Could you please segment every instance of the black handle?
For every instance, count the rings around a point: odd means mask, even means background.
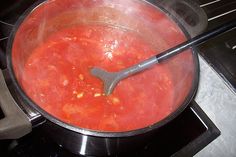
[[[195,46],[200,44],[210,39],[219,35],[236,27],[236,20],[232,20],[234,21],[229,22],[210,31],[206,32],[191,39],[176,46],[161,53],[157,55],[156,56],[156,57],[159,63],[160,62],[169,58],[170,58],[175,55],[191,47],[191,46]]]

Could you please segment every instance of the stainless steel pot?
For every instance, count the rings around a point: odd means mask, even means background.
[[[173,119],[184,110],[193,97],[198,85],[199,70],[198,59],[196,51],[192,51],[189,55],[193,58],[192,62],[193,68],[193,73],[189,85],[189,89],[185,91],[186,96],[177,100],[182,105],[170,115],[161,121],[151,126],[137,130],[125,132],[99,132],[73,126],[65,123],[47,113],[30,99],[23,91],[17,79],[17,75],[20,75],[14,69],[12,61],[12,51],[13,47],[16,42],[20,43],[20,51],[28,50],[35,46],[33,34],[35,30],[40,31],[40,27],[45,18],[49,18],[46,13],[52,10],[47,10],[48,5],[61,8],[57,12],[63,12],[63,3],[60,3],[59,0],[51,0],[43,2],[38,2],[26,11],[17,22],[12,32],[8,43],[7,52],[7,72],[5,76],[11,78],[7,86],[2,71],[0,71],[0,104],[4,114],[6,117],[0,120],[0,139],[12,139],[19,138],[27,134],[37,125],[41,125],[44,129],[57,143],[75,154],[101,156],[118,154],[122,152],[129,151],[137,148],[145,144],[156,132],[161,127]],[[182,0],[147,1],[129,0],[127,1],[117,0],[106,2],[110,4],[116,3],[123,4],[122,8],[133,7],[125,4],[139,3],[147,6],[162,12],[166,17],[171,19],[177,23],[187,38],[195,36],[203,31],[207,25],[207,18],[203,10],[193,2],[188,0]],[[33,32],[26,34],[26,36],[20,40],[17,37],[17,33],[25,33],[22,28],[22,26],[26,21],[35,20],[29,16],[41,9],[43,17],[41,16],[42,20],[37,25],[33,24],[31,26],[32,30],[29,28],[25,29],[26,32]],[[65,7],[83,6],[83,3],[97,3],[97,1],[84,1],[70,0],[71,5]],[[45,36],[50,33],[68,24],[69,23],[59,23],[61,24],[49,26],[51,28],[55,28],[50,32],[51,29],[45,30],[44,35]],[[149,31],[148,25],[142,23],[143,32]],[[121,21],[118,25],[132,26],[133,23],[128,24]],[[110,20],[110,22],[118,22],[108,16],[106,19]],[[21,62],[25,57],[17,59]],[[68,22],[76,22],[72,20]],[[77,5],[72,5],[74,3]],[[23,54],[23,56],[28,54]]]

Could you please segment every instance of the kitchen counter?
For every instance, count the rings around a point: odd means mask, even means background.
[[[221,131],[221,135],[215,140],[194,156],[197,157],[232,157],[236,156],[236,94],[226,85],[221,77],[209,66],[204,59],[200,56],[199,58],[200,62],[200,78],[198,91],[196,95],[195,100],[204,111],[215,124],[219,129]]]

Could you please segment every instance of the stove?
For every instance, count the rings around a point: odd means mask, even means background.
[[[152,140],[145,147],[141,148],[135,152],[128,152],[117,156],[117,157],[135,156],[143,157],[150,156],[178,156],[182,157],[193,156],[220,135],[220,131],[199,106],[196,102],[192,101],[185,111],[179,115],[176,119],[172,121],[160,129]],[[30,157],[65,157],[63,156],[69,157],[76,156],[55,143],[42,131],[40,126],[36,126],[31,133],[17,140],[0,140],[0,155],[3,157],[15,157],[19,156]],[[236,31],[232,31],[216,39],[214,39],[206,43],[199,46],[200,54],[222,77],[231,89],[235,90],[235,67],[236,62],[235,51],[236,49],[234,39],[226,35],[234,33]],[[6,69],[6,63],[5,56],[7,39],[14,25],[15,21],[19,18],[23,11],[36,1],[34,0],[29,1],[25,0],[9,0],[0,5],[0,67],[2,69]],[[235,17],[236,13],[234,9],[236,4],[233,0],[224,0],[224,2],[220,0],[199,0],[198,3],[206,12],[209,18],[209,29],[214,27],[225,21],[226,16],[228,21]],[[228,52],[220,54],[212,53],[223,48]],[[0,119],[5,117],[0,109]],[[220,44],[214,44],[217,40]],[[224,11],[222,12],[222,7]]]
[[[137,156],[141,157],[154,156],[169,157],[167,156],[178,157],[183,157],[192,156],[195,154],[220,135],[220,132],[217,128],[196,103],[192,102],[186,110],[182,114],[172,121],[167,125],[160,129],[153,139],[145,147],[141,148],[135,152],[128,152],[124,154],[118,155],[115,157],[124,157]],[[71,153],[59,146],[55,143],[43,132],[40,127],[34,128],[32,132],[24,137],[17,140],[6,140],[0,141],[0,151],[2,157],[67,157],[76,157],[76,155]]]
[[[212,66],[214,69],[220,76],[231,90],[236,93],[236,37],[236,31],[235,29],[225,33],[224,34],[205,43],[200,46],[199,47],[200,51],[199,51],[201,56],[206,60],[208,64]],[[200,6],[204,9],[208,16],[208,29],[211,29],[221,25],[222,24],[228,22],[232,20],[236,20],[236,1],[232,0],[199,0],[200,2],[199,1]]]

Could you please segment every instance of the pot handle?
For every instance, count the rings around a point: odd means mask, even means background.
[[[3,73],[1,69],[0,70],[0,107],[2,110],[5,117],[1,119],[0,120],[0,139],[16,139],[21,137],[27,134],[32,131],[32,126],[30,121],[28,118],[20,108],[15,101],[11,95],[9,90],[4,79]]]
[[[180,22],[182,26],[184,26],[186,30],[187,30],[191,37],[194,37],[198,35],[204,31],[207,27],[208,23],[208,18],[205,12],[200,6],[200,5],[195,2],[194,2],[191,0],[157,0],[157,3],[161,4],[161,6],[167,10],[170,14],[172,16],[176,18],[178,22]]]

